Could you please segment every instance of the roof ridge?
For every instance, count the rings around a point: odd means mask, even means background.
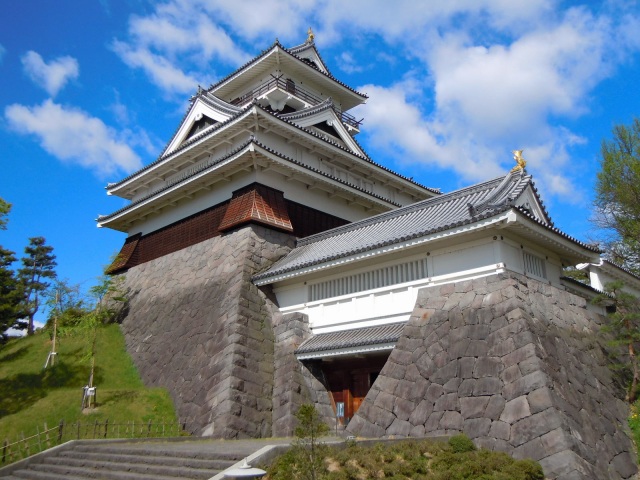
[[[426,199],[399,208],[388,212],[384,212],[380,214],[315,234],[298,240],[295,246],[301,246],[310,244],[335,235],[367,226],[399,216],[405,215],[432,205],[437,205],[441,203],[450,201],[459,197],[466,193],[471,193],[485,189],[487,185],[494,182],[504,177],[497,177],[497,178],[478,184],[471,185],[439,196]]]

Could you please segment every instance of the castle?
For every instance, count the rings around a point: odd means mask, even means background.
[[[622,278],[633,291],[640,292],[640,278],[600,259],[600,251],[556,229],[518,152],[519,165],[502,177],[445,194],[398,174],[373,161],[355,140],[362,124],[348,112],[367,98],[331,75],[311,36],[301,45],[286,49],[278,41],[251,61],[207,89],[199,89],[171,140],[157,159],[121,181],[107,185],[107,192],[131,201],[127,206],[98,219],[99,226],[124,231],[128,236],[109,273],[123,276],[129,295],[129,310],[122,324],[128,348],[146,383],[169,388],[181,417],[191,417],[197,434],[229,438],[291,435],[295,412],[302,403],[313,402],[330,423],[362,437],[415,437],[464,431],[480,445],[539,460],[549,478],[631,478],[636,472],[633,447],[626,433],[627,405],[595,337],[604,319],[603,310],[588,303],[597,290],[561,276],[563,267],[580,264],[591,272],[593,286],[600,288],[610,278]]]

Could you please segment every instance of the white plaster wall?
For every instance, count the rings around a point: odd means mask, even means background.
[[[332,269],[325,270],[322,276],[314,276],[312,281],[305,281],[305,277],[276,284],[274,290],[282,313],[300,312],[307,315],[314,333],[319,333],[391,323],[407,320],[415,303],[417,291],[421,288],[481,277],[508,270],[524,274],[523,251],[530,251],[544,260],[547,252],[532,248],[508,238],[502,232],[498,235],[491,235],[456,245],[437,249],[432,245],[427,244],[420,248],[421,253],[417,255],[415,251],[407,251],[407,256],[396,258],[394,262],[380,262],[365,268],[353,268],[340,274],[332,273]],[[398,264],[426,256],[428,252],[428,277],[420,280],[309,302],[308,289],[311,284],[319,283],[362,272],[378,269],[391,264]],[[558,285],[561,272],[559,261],[551,257],[545,263],[549,283]]]

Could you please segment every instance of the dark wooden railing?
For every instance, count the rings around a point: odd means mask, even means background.
[[[291,94],[312,105],[317,105],[324,100],[303,89],[290,80],[285,80],[280,77],[273,79],[234,99],[230,103],[237,106],[244,105],[276,88]],[[359,130],[362,120],[358,121],[355,117],[345,112],[340,111],[338,107],[334,105],[332,109],[336,112],[343,122]]]
[[[0,467],[40,452],[70,440],[91,439],[151,438],[166,437],[176,437],[186,435],[191,422],[187,420],[169,421],[132,421],[121,423],[107,421],[65,423],[62,419],[59,424],[48,429],[46,422],[43,429],[36,427],[37,433],[26,437],[22,433],[20,438],[11,442],[6,438],[0,446]]]

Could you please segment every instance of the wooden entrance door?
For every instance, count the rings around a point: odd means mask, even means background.
[[[369,372],[360,372],[352,374],[351,391],[351,409],[352,415],[356,413],[367,394],[370,388],[369,379]]]

